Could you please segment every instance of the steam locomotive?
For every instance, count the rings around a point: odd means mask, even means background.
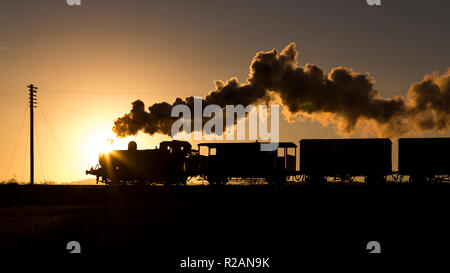
[[[355,177],[363,177],[366,182],[372,184],[384,183],[390,174],[396,181],[402,181],[404,176],[408,176],[411,183],[423,183],[435,181],[450,181],[450,138],[403,138],[398,140],[398,171],[392,171],[392,141],[387,138],[361,138],[357,139],[300,139],[299,170],[296,169],[297,155],[297,144],[290,142],[280,142],[276,151],[261,151],[261,142],[212,143],[200,143],[197,150],[192,149],[191,144],[185,141],[163,141],[156,149],[138,150],[135,142],[130,142],[127,150],[114,150],[108,153],[100,154],[98,165],[85,173],[97,176],[97,181],[110,185],[121,185],[174,184],[185,184],[189,179],[196,177],[206,180],[210,184],[224,184],[231,180],[248,181],[265,181],[271,184],[282,184],[291,179],[313,183],[322,183],[330,179],[341,181],[353,181]]]

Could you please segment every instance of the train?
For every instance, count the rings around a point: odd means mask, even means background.
[[[281,185],[288,181],[294,181],[321,184],[331,180],[335,181],[352,182],[357,177],[363,177],[367,184],[384,184],[390,175],[394,181],[403,181],[404,177],[409,177],[408,182],[418,184],[433,182],[450,182],[450,138],[398,138],[398,171],[392,171],[392,141],[388,138],[353,138],[351,139],[301,139],[298,146],[292,142],[279,142],[276,151],[264,151],[260,148],[263,142],[239,142],[199,143],[197,149],[192,149],[190,142],[174,140],[161,142],[155,149],[138,150],[136,142],[130,141],[127,150],[114,150],[99,155],[99,164],[87,170],[86,174],[96,176],[97,181],[109,185],[186,184],[190,179],[195,178],[206,181],[211,185],[223,185],[231,181],[264,181],[273,185]],[[297,169],[297,155],[299,155],[299,163]]]

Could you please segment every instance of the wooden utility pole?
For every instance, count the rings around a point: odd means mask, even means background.
[[[37,91],[36,91],[38,88],[32,84],[31,84],[27,86],[29,88],[30,120],[30,185],[34,185],[34,109],[36,106],[37,95]]]

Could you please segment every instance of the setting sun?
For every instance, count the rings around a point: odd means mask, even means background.
[[[95,165],[98,159],[100,153],[108,153],[112,150],[123,149],[125,148],[129,140],[127,139],[116,138],[113,132],[109,130],[99,130],[94,132],[88,137],[86,139],[84,154],[85,154],[87,159],[94,165]]]

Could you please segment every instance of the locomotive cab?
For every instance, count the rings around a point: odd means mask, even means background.
[[[178,154],[183,154],[187,155],[191,153],[192,147],[193,146],[189,143],[190,142],[173,140],[174,141],[164,141],[160,143],[160,149],[165,151],[169,151],[169,153]]]

